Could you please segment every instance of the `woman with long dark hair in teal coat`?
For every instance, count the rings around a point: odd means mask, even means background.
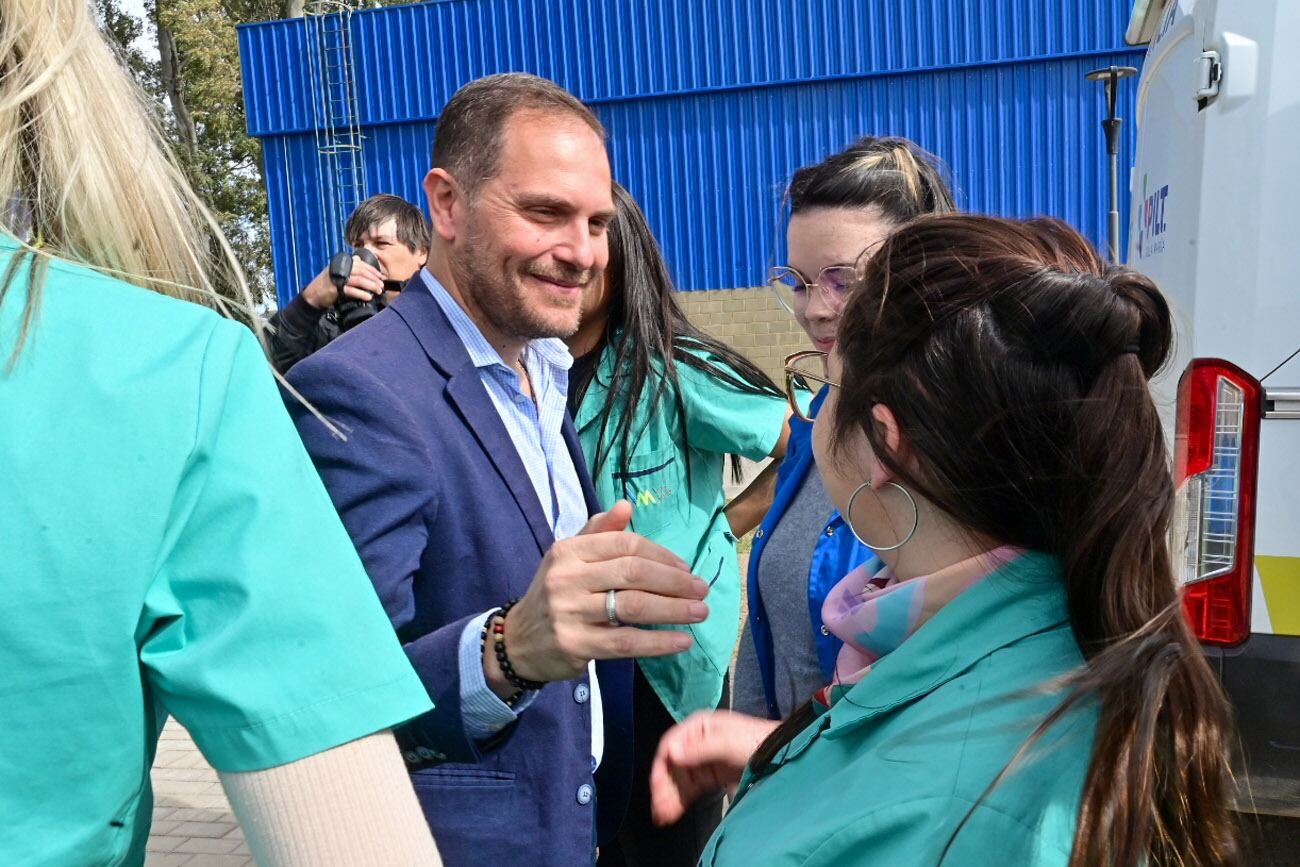
[[[696,640],[688,651],[668,657],[638,660],[635,697],[636,758],[632,801],[618,845],[602,852],[601,864],[692,864],[720,815],[719,797],[699,806],[673,829],[655,829],[650,822],[647,779],[654,748],[663,731],[696,710],[715,708],[725,701],[726,676],[737,637],[741,594],[735,539],[756,525],[771,498],[770,472],[728,506],[723,495],[723,471],[728,455],[757,459],[784,454],[789,412],[782,391],[749,360],[691,324],[676,301],[671,276],[644,216],[628,191],[615,184],[616,212],[609,229],[610,259],[603,283],[584,300],[583,325],[569,343],[576,358],[570,381],[570,404],[598,494],[606,504],[625,498],[634,504],[630,529],[669,548],[691,564],[694,573],[710,583],[708,620],[689,628]]]

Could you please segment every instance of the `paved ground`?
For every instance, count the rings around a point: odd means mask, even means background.
[[[254,863],[215,773],[198,751],[187,732],[174,720],[169,720],[160,740],[152,775],[154,794],[153,823],[147,849],[146,867],[170,867],[175,864],[190,867],[245,867]]]

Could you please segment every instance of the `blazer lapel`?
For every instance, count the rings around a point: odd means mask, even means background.
[[[534,488],[512,440],[479,377],[478,370],[466,361],[468,370],[462,370],[448,378],[445,393],[449,401],[456,409],[510,491],[526,520],[541,552],[545,553],[554,542],[553,534],[548,524]]]
[[[412,285],[389,306],[406,321],[432,363],[446,377],[445,396],[458,413],[512,495],[528,524],[540,551],[544,554],[555,541],[535,491],[512,440],[461,341],[432,295],[422,283],[413,281]]]

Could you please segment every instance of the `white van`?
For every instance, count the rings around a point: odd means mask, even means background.
[[[1137,0],[1126,38],[1130,44],[1149,43],[1136,94],[1137,154],[1130,181],[1133,205],[1127,251],[1128,264],[1154,278],[1177,309],[1176,356],[1154,387],[1173,438],[1179,500],[1171,536],[1177,565],[1182,569],[1187,613],[1235,706],[1244,751],[1238,809],[1280,816],[1300,816],[1300,0]]]

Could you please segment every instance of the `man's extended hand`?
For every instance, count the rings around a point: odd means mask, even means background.
[[[707,618],[707,583],[692,575],[686,563],[663,547],[625,529],[631,518],[631,504],[620,500],[610,511],[594,516],[579,535],[555,543],[545,556],[525,596],[509,611],[504,632],[510,662],[519,678],[545,682],[567,680],[582,674],[589,660],[664,656],[688,649],[693,641],[689,634],[676,630],[644,630],[632,624],[694,624]],[[515,691],[501,673],[490,640],[483,655],[487,681],[497,695],[508,696]],[[611,626],[605,613],[606,592],[616,589],[617,617],[625,626]]]
[[[384,290],[383,275],[376,269],[357,256],[353,256],[352,269],[345,283],[343,293],[346,297],[360,301],[370,301]],[[302,294],[307,303],[318,310],[324,310],[334,305],[339,299],[339,293],[331,281],[327,266],[303,289]]]

